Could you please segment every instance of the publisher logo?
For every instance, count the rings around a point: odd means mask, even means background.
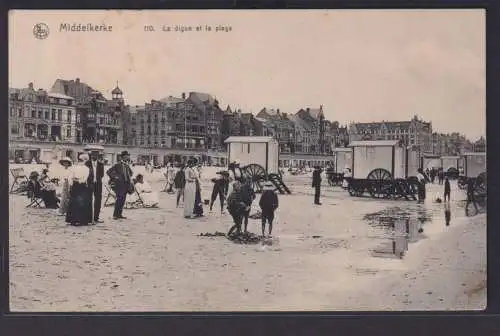
[[[33,33],[35,37],[36,38],[41,40],[47,38],[49,34],[49,28],[47,24],[43,23],[36,23],[33,29]]]

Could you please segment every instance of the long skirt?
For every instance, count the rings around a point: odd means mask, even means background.
[[[185,186],[184,193],[184,217],[192,217],[195,203],[196,186],[195,182],[187,182]]]
[[[70,188],[69,183],[66,179],[63,184],[62,192],[61,197],[59,209],[60,214],[65,214],[67,211],[69,203],[70,195]]]
[[[91,189],[84,183],[79,183],[75,182],[70,189],[70,193],[68,207],[66,214],[66,222],[71,224],[88,225],[92,220],[92,204]]]
[[[193,210],[193,214],[197,216],[202,216],[203,214],[203,209],[201,195],[201,189],[198,181],[196,181],[196,185],[195,202]]]
[[[42,199],[46,208],[53,209],[57,209],[58,207],[58,201],[59,201],[56,195],[56,191],[54,190],[42,190],[40,191],[41,197]]]

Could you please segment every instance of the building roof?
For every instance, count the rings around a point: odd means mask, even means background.
[[[47,94],[49,98],[50,97],[57,98],[61,99],[74,100],[74,98],[60,93],[55,92],[51,92]]]
[[[396,146],[401,142],[398,140],[369,140],[367,141],[352,141],[349,145],[349,147],[373,147],[392,146]]]
[[[122,95],[123,93],[121,89],[117,86],[112,90],[111,94],[112,93],[113,95],[117,94],[115,95]]]
[[[167,103],[167,104],[171,104],[180,103],[184,101],[182,98],[174,97],[170,95],[170,96],[160,99],[160,102]]]
[[[223,142],[226,143],[267,143],[275,140],[273,137],[265,136],[230,136]]]

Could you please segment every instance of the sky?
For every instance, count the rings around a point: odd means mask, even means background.
[[[373,10],[203,11],[11,11],[9,17],[9,87],[26,88],[31,81],[36,88],[50,89],[56,79],[79,79],[110,97],[117,81],[128,104],[139,105],[171,95],[176,96],[193,91],[206,92],[216,96],[222,107],[229,106],[257,114],[263,107],[278,108],[283,112],[294,113],[305,107],[317,108],[322,104],[326,118],[342,123],[409,120],[415,115],[432,122],[433,130],[444,133],[459,132],[474,140],[486,133],[486,116],[485,15],[483,10]],[[60,32],[60,25],[65,24],[88,24],[112,26],[112,32]],[[39,22],[49,26],[49,36],[44,39],[34,38],[33,28]],[[186,32],[174,31],[177,25],[194,29]],[[155,31],[145,31],[145,26],[152,26]],[[171,26],[171,32],[162,30]]]

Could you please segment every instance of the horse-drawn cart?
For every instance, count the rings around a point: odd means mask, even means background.
[[[460,176],[458,181],[458,185],[460,189],[467,189],[467,184],[470,180],[474,185],[474,193],[476,200],[480,201],[485,199],[487,195],[486,174],[486,153],[482,152],[473,152],[469,153],[464,153],[462,157],[464,161],[464,174]]]
[[[256,136],[230,136],[225,141],[228,146],[228,162],[230,162],[228,169],[233,171],[234,175],[249,181],[255,193],[262,192],[264,181],[270,181],[275,186],[275,190],[283,194],[291,194],[290,190],[283,181],[279,167],[279,145],[276,139],[272,137]]]
[[[348,191],[351,196],[362,196],[366,193],[374,198],[417,200],[418,181],[416,177],[416,172],[419,166],[419,154],[415,149],[406,147],[396,140],[378,140],[376,141],[355,141],[350,144],[353,150],[352,165],[352,177],[348,179]]]

